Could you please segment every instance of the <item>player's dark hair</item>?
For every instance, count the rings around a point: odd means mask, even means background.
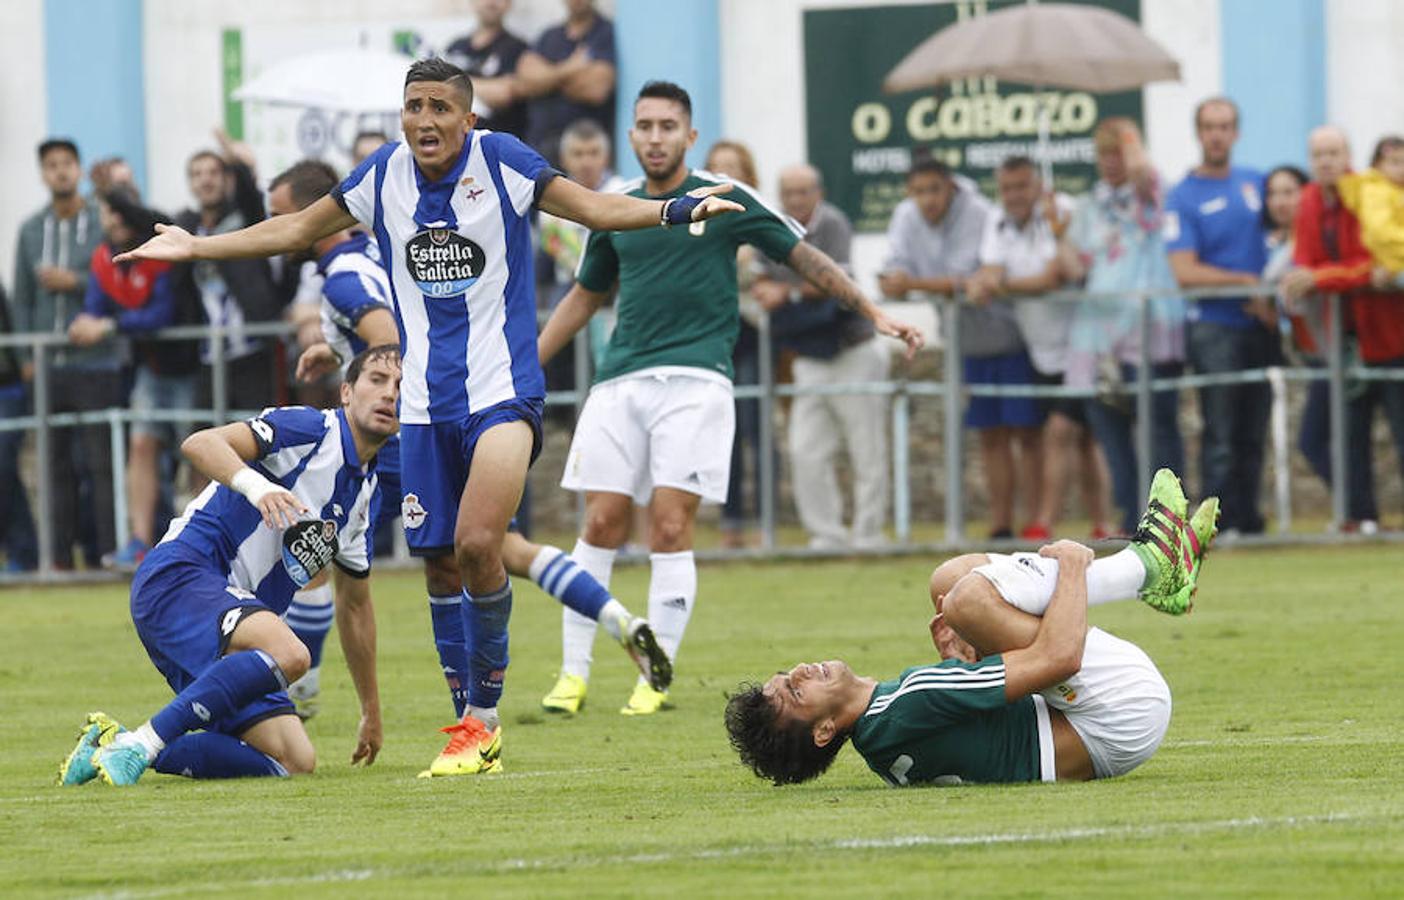
[[[41,163],[50,152],[57,150],[64,150],[72,154],[76,160],[82,161],[75,141],[68,138],[58,137],[53,137],[45,140],[38,145],[37,152],[38,159]]]
[[[1294,180],[1299,188],[1303,187],[1309,182],[1310,178],[1307,173],[1298,167],[1291,165],[1280,165],[1269,172],[1263,182],[1263,197],[1261,217],[1264,230],[1270,232],[1278,227],[1271,217],[1271,213],[1267,201],[1267,193],[1273,178],[1280,174],[1286,174]]]
[[[285,184],[289,186],[293,203],[299,210],[304,209],[331,192],[340,180],[335,170],[328,164],[321,160],[301,160],[275,177],[270,184],[269,189],[270,193]]]
[[[100,195],[101,201],[126,224],[134,234],[132,246],[137,246],[156,235],[155,228],[156,223],[169,224],[171,220],[162,213],[143,206],[134,191],[126,185],[118,185],[110,188]],[[113,249],[129,249],[125,247]]]
[[[923,174],[934,174],[949,182],[953,181],[953,172],[947,164],[929,153],[918,152],[913,154],[911,164],[906,176],[908,180]]]
[[[344,379],[345,383],[351,385],[355,384],[365,366],[371,362],[383,360],[390,360],[398,365],[400,361],[400,349],[398,344],[383,344],[370,347],[360,352],[353,358],[346,371]]]
[[[683,110],[690,121],[692,114],[692,105],[690,96],[686,90],[674,82],[659,80],[652,80],[645,83],[641,88],[635,100],[635,107],[641,99],[650,98],[669,100],[678,104]]]
[[[474,96],[474,90],[468,74],[452,63],[437,56],[415,61],[408,69],[404,83],[405,87],[417,82],[435,82],[448,84],[458,92],[464,104],[465,109],[471,109]]]
[[[1026,155],[1019,154],[1006,157],[1000,164],[998,168],[999,172],[1007,174],[1023,170],[1037,170],[1037,166],[1032,158]]]
[[[1378,166],[1387,152],[1398,149],[1404,148],[1404,138],[1397,135],[1387,135],[1379,139],[1375,146],[1371,160],[1371,166]]]
[[[810,725],[800,721],[781,723],[775,705],[764,695],[761,684],[746,683],[739,686],[738,692],[729,696],[725,714],[725,720],[731,743],[743,762],[758,776],[771,780],[775,785],[798,784],[817,777],[827,769],[848,738],[847,733],[837,735],[826,746],[815,745]]]

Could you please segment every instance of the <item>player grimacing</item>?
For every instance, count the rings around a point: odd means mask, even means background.
[[[649,82],[635,100],[630,140],[646,177],[633,184],[628,196],[656,201],[729,186],[741,208],[732,216],[670,230],[629,232],[597,227],[587,242],[574,285],[555,310],[539,338],[539,356],[547,362],[584,326],[618,283],[615,330],[577,425],[561,485],[586,494],[585,528],[571,556],[607,587],[616,552],[628,536],[632,504],[648,504],[651,572],[648,617],[666,654],[674,659],[697,596],[697,574],[692,549],[695,516],[701,501],[723,502],[727,492],[734,419],[731,358],[739,327],[736,250],[751,243],[775,260],[785,262],[829,295],[871,319],[878,332],[905,341],[909,355],[922,345],[919,332],[884,315],[830,257],[802,239],[803,229],[743,186],[686,167],[685,155],[696,139],[689,94],[675,83]],[[565,611],[562,675],[542,703],[549,710],[575,713],[584,702],[595,623]],[[667,702],[667,695],[640,681],[621,712],[632,715],[654,713]]]
[[[500,731],[496,709],[508,660],[507,631],[512,595],[503,560],[503,540],[522,493],[527,470],[540,448],[540,422],[545,386],[537,355],[529,215],[533,206],[600,230],[622,230],[705,221],[743,207],[713,195],[730,189],[721,184],[664,202],[595,193],[559,176],[539,155],[511,135],[474,131],[471,83],[461,70],[441,60],[420,60],[407,71],[401,119],[404,139],[373,152],[333,193],[302,210],[227,234],[198,238],[170,227],[124,258],[179,260],[268,256],[297,250],[359,222],[370,230],[389,272],[401,337],[404,377],[400,411],[404,526],[412,552],[427,559],[432,592],[454,595],[461,588],[467,600],[464,628],[472,635],[468,707],[450,742],[457,772],[485,772],[499,769]]]

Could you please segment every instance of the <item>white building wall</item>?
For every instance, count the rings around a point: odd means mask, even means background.
[[[44,61],[43,0],[11,0],[5,4],[4,26],[0,33],[0,115],[0,220],[0,274],[7,289],[12,287],[15,240],[22,220],[45,203],[47,194],[40,180],[35,149],[46,136],[47,117],[44,84]]]
[[[1328,0],[1326,7],[1326,68],[1327,82],[1326,103],[1328,120],[1344,129],[1351,138],[1353,158],[1358,168],[1368,165],[1375,140],[1386,134],[1404,134],[1404,8],[1404,4],[1396,0]]]

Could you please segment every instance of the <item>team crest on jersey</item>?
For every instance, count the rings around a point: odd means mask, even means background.
[[[705,219],[701,221],[695,221],[689,224],[689,234],[693,236],[700,237],[705,233],[706,225],[707,223]]]
[[[408,529],[417,529],[423,524],[427,517],[428,513],[420,503],[416,494],[408,493],[403,496],[401,508],[401,515],[404,527]]]
[[[440,298],[461,295],[479,279],[485,267],[485,253],[478,244],[452,230],[445,228],[430,228],[414,236],[406,244],[406,265],[417,286],[427,296]]]

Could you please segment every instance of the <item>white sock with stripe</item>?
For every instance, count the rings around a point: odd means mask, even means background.
[[[649,621],[660,646],[675,663],[679,646],[696,602],[697,586],[697,572],[693,550],[679,552],[650,554],[651,573],[648,599]]]
[[[1005,601],[1023,611],[1041,617],[1049,605],[1057,582],[1059,567],[1057,560],[1040,556],[1034,553],[1018,553],[1011,555],[991,554],[990,570],[981,572],[993,585]],[[1128,547],[1113,555],[1095,560],[1087,570],[1088,600],[1089,606],[1135,598],[1146,577],[1144,564],[1136,553]]]

